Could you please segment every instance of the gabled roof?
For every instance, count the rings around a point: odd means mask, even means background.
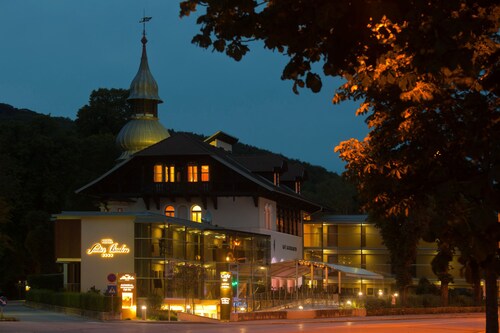
[[[231,145],[232,145],[236,144],[239,140],[239,139],[226,133],[222,131],[219,131],[204,140],[205,142],[210,143],[215,140],[219,140],[227,143]]]
[[[233,158],[242,164],[253,172],[264,173],[262,172],[267,172],[271,173],[276,172],[285,172],[288,168],[287,160],[275,154],[264,154],[262,155],[248,155],[242,156],[240,155]]]
[[[191,135],[184,133],[174,133],[169,137],[147,148],[132,155],[129,159],[122,162],[97,179],[83,187],[77,190],[77,194],[89,188],[108,177],[119,169],[124,167],[129,163],[137,159],[144,157],[186,156],[206,156],[210,157],[267,191],[293,199],[298,200],[310,207],[310,210],[318,210],[320,206],[306,199],[285,186],[275,186],[272,182],[261,176],[253,172],[233,158],[230,154],[222,149],[214,147],[209,144],[198,139]]]

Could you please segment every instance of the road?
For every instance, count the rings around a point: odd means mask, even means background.
[[[163,322],[123,321],[105,322],[29,308],[18,302],[10,302],[4,309],[5,316],[12,316],[20,319],[16,322],[0,322],[0,333],[34,333],[57,332],[80,333],[130,333],[159,332],[163,331],[171,333],[259,333],[263,332],[282,333],[296,333],[300,332],[317,333],[333,332],[338,333],[427,333],[431,332],[454,333],[475,333],[484,332],[485,321],[484,314],[443,316],[393,317],[356,319],[352,321],[335,319],[330,319],[295,321],[280,320],[258,321],[239,323],[223,323],[209,324],[178,322]]]

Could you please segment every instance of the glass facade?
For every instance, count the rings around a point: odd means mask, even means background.
[[[365,221],[366,216],[337,216],[327,216],[324,220],[320,219],[309,221],[304,221],[304,260],[333,263],[346,266],[362,268],[385,276],[385,282],[369,281],[353,278],[344,278],[343,283],[348,293],[357,289],[368,295],[373,294],[373,290],[384,289],[384,285],[392,285],[394,281],[389,252],[383,242],[381,234],[374,224]],[[436,253],[436,244],[422,241],[418,244],[416,260],[411,266],[415,285],[422,276],[432,281],[437,281],[430,264]],[[456,254],[450,264],[452,268],[450,271],[457,285],[464,285],[464,281],[460,274],[460,265]],[[328,276],[331,283],[336,281],[335,276]]]
[[[221,271],[231,271],[238,281],[235,290],[239,297],[248,297],[259,291],[264,292],[270,278],[267,274],[270,263],[270,236],[260,235],[230,230],[194,228],[182,225],[159,223],[135,223],[135,269],[137,276],[137,283],[138,295],[145,297],[151,295],[160,295],[165,298],[204,299],[218,299],[220,286],[219,276]]]

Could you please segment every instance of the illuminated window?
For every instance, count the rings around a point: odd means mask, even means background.
[[[175,166],[171,165],[169,168],[169,182],[175,182]]]
[[[159,164],[155,164],[154,167],[153,174],[153,178],[154,182],[158,183],[161,182],[175,182],[175,166],[171,165],[170,166],[166,165]]]
[[[162,182],[163,180],[163,175],[162,170],[163,168],[161,164],[157,164],[155,165],[154,166],[154,182]]]
[[[197,165],[188,165],[188,182],[198,182],[198,169]]]
[[[208,182],[210,180],[209,171],[209,166],[207,165],[202,165],[201,168],[201,181],[204,182]]]
[[[175,217],[175,208],[173,206],[169,205],[165,208],[165,215],[169,217]]]
[[[196,205],[192,207],[191,212],[191,219],[192,221],[201,223],[202,219],[202,210],[200,206]]]

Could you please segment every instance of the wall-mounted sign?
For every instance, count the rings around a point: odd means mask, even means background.
[[[119,245],[119,243],[112,241],[114,239],[106,238],[100,240],[100,242],[95,243],[89,248],[85,251],[89,255],[100,254],[104,258],[112,258],[116,254],[126,254],[130,253],[130,248],[128,248],[126,244]]]

